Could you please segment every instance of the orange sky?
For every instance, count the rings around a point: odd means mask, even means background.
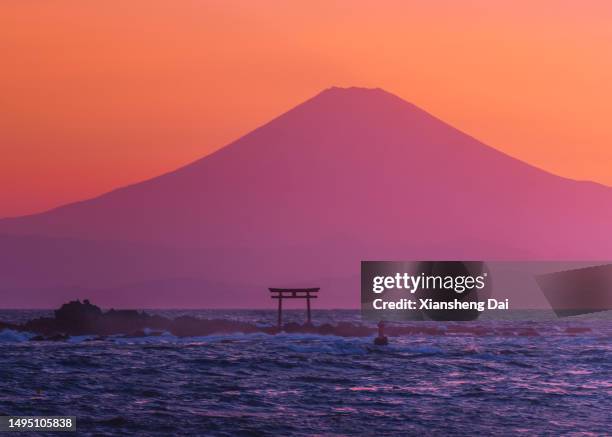
[[[3,0],[0,11],[0,216],[26,214],[87,197],[165,172],[209,153],[331,85],[382,87],[410,101],[489,144],[550,171],[573,178],[595,180],[612,186],[612,2],[602,1],[330,1],[222,1],[168,0],[42,1]]]

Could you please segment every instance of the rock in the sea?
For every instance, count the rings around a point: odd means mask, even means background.
[[[61,308],[55,311],[55,322],[58,328],[63,331],[74,335],[86,334],[90,333],[95,327],[98,320],[102,315],[102,310],[98,307],[90,303],[89,300],[84,300],[82,303],[78,300],[63,304]]]
[[[376,345],[387,345],[389,344],[388,337],[386,336],[379,336],[375,338],[374,343]]]
[[[264,327],[236,320],[220,319],[205,319],[189,316],[183,316],[173,319],[132,310],[109,310],[105,312],[87,300],[82,301],[76,300],[63,305],[60,309],[56,310],[54,318],[44,317],[28,321],[24,324],[12,326],[15,330],[32,332],[38,335],[33,338],[34,341],[60,341],[76,335],[97,335],[99,340],[111,335],[124,335],[140,337],[155,335],[167,332],[179,337],[204,336],[214,334],[251,333],[260,332],[270,334],[278,333],[276,326]],[[321,325],[292,323],[284,324],[283,331],[290,333],[307,333],[353,337],[362,337],[374,334],[373,328],[359,324],[341,322],[336,325],[326,324]]]

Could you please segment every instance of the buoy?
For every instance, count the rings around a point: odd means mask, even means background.
[[[384,322],[380,321],[377,326],[378,326],[378,335],[374,340],[374,344],[377,345],[382,345],[380,346],[388,345],[389,341],[388,342],[388,337],[384,335]]]
[[[382,345],[380,346],[388,345],[388,337],[386,336],[379,336],[374,339],[374,344],[377,345]]]

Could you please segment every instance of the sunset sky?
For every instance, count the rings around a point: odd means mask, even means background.
[[[594,180],[612,186],[612,2],[604,1],[311,1],[140,1],[40,1],[4,0],[0,7],[0,217],[36,212],[158,175],[206,155],[328,87],[335,86],[381,87],[402,97],[490,145],[544,169],[570,178]]]

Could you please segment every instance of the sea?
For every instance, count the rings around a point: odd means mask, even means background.
[[[8,330],[0,331],[0,416],[76,416],[77,435],[200,436],[269,436],[550,435],[595,436],[612,434],[612,312],[561,319],[544,312],[503,320],[482,320],[460,323],[462,330],[452,329],[460,322],[410,322],[446,328],[441,332],[390,338],[389,346],[374,346],[372,337],[345,337],[299,334],[233,334],[180,338],[168,334],[140,337],[113,336],[102,339],[82,335],[65,341],[31,341],[33,334]],[[169,317],[188,315],[205,318],[227,318],[267,326],[275,324],[275,311],[203,310],[146,310]],[[358,310],[317,310],[312,312],[314,323],[362,322]],[[0,321],[19,322],[52,313],[35,310],[0,310]],[[303,312],[286,311],[285,321],[303,321]]]

